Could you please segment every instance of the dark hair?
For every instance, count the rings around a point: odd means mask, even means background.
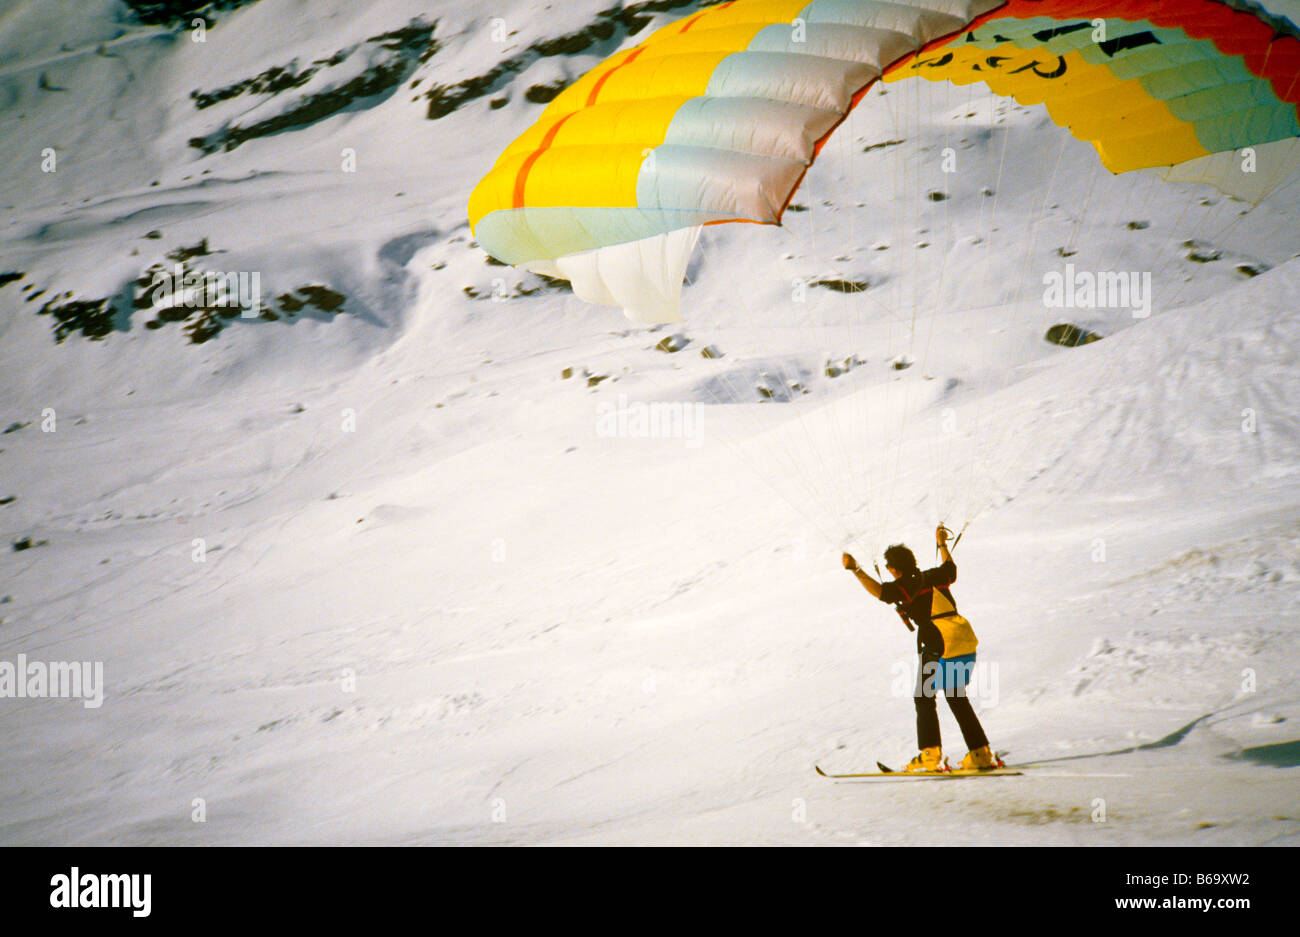
[[[917,571],[918,567],[914,554],[905,545],[897,544],[887,548],[884,553],[886,565],[892,567],[904,576]]]

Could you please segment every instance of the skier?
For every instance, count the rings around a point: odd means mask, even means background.
[[[853,573],[866,590],[881,601],[893,604],[910,628],[915,623],[920,664],[914,695],[919,753],[904,770],[909,772],[942,770],[941,738],[935,695],[942,692],[959,725],[969,751],[959,764],[959,770],[985,770],[1000,767],[965,691],[974,664],[976,640],[968,622],[958,614],[948,587],[956,580],[956,567],[947,545],[949,531],[941,524],[936,530],[936,544],[944,562],[939,566],[921,572],[911,551],[904,545],[890,546],[885,552],[886,568],[895,581],[880,583],[866,573],[849,553],[843,553],[842,565]]]

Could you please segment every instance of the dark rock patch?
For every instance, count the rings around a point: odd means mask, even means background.
[[[865,153],[898,145],[906,142],[900,138],[894,140],[888,140],[868,145],[861,151]]]
[[[1059,323],[1050,327],[1045,334],[1044,339],[1051,343],[1065,347],[1073,347],[1098,341],[1104,337],[1099,334],[1069,323]]]
[[[543,104],[548,103],[568,86],[569,82],[564,79],[547,85],[532,85],[526,91],[524,96],[529,102]]]
[[[668,353],[674,353],[683,349],[690,343],[690,339],[686,336],[681,334],[673,334],[662,339],[654,346],[655,350]]]
[[[827,278],[823,278],[808,282],[810,286],[823,288],[842,293],[857,293],[866,291],[869,286],[869,281]]]
[[[433,56],[441,45],[433,37],[436,25],[416,19],[400,29],[370,37],[359,45],[340,50],[301,69],[294,63],[273,67],[252,78],[210,91],[193,91],[190,96],[199,110],[245,94],[267,97],[302,87],[320,71],[340,64],[363,47],[377,46],[386,52],[365,73],[313,95],[307,96],[279,113],[248,125],[228,124],[204,136],[191,138],[189,145],[207,154],[222,150],[230,151],[249,140],[318,122],[361,100],[388,93],[406,81],[418,66]]]
[[[639,34],[652,20],[653,14],[691,7],[713,6],[718,0],[650,0],[646,2],[611,7],[597,13],[595,20],[582,29],[551,39],[538,41],[522,51],[500,62],[482,74],[451,85],[435,84],[424,93],[428,102],[427,119],[434,120],[449,115],[472,100],[491,94],[497,94],[511,80],[541,58],[563,55],[575,55],[591,51],[593,46],[604,43],[611,53],[625,38]],[[534,86],[529,92],[537,88],[551,86]]]
[[[125,5],[130,8],[140,22],[150,25],[161,25],[176,28],[189,28],[193,17],[200,15],[211,25],[215,14],[223,13],[257,2],[257,0],[124,0]]]

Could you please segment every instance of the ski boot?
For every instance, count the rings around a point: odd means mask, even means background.
[[[987,745],[967,753],[960,762],[957,770],[972,771],[994,770],[1005,766],[1001,760]]]
[[[903,772],[936,772],[944,770],[946,766],[943,762],[941,750],[939,746],[924,749],[903,768]]]

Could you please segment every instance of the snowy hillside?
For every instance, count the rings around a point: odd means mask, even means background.
[[[826,145],[779,227],[710,226],[688,271],[681,326],[648,329],[576,298],[564,284],[492,262],[470,235],[465,203],[478,178],[569,81],[702,2],[502,2],[491,12],[463,0],[265,0],[209,6],[205,31],[164,4],[14,0],[0,16],[0,363],[0,661],[102,661],[102,701],[0,697],[0,844],[630,843],[1299,845],[1300,700],[1293,675],[1300,664],[1300,182],[1292,177],[1255,208],[1203,186],[1169,184],[1148,170],[1116,176],[1042,112],[968,88],[909,82],[874,88]],[[914,753],[913,638],[840,567],[842,549],[867,562],[901,539],[926,563],[938,522],[962,529],[955,596],[981,637],[977,710],[1009,763],[1042,763],[1021,777],[925,784],[832,784],[812,772],[903,762]],[[1044,308],[1044,276],[1069,270],[1150,273],[1149,308]],[[157,273],[257,272],[261,300],[251,311],[160,301],[150,285]],[[1101,339],[1062,346],[1044,338],[1058,324]],[[965,751],[941,704],[946,755]]]

